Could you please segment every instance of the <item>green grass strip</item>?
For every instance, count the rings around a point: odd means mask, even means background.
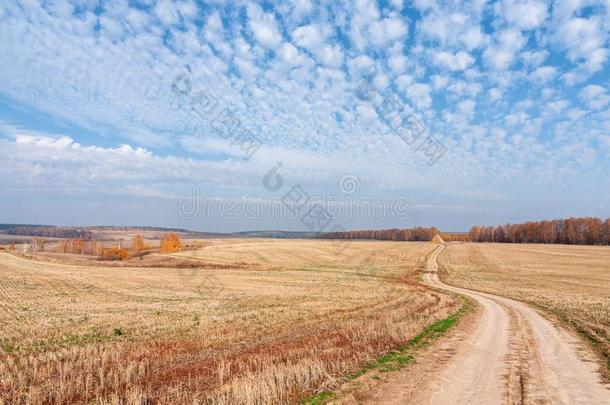
[[[415,360],[415,357],[410,352],[419,350],[444,334],[451,328],[457,324],[461,317],[471,310],[472,306],[468,300],[460,296],[462,303],[460,310],[454,314],[444,319],[438,321],[424,329],[423,331],[397,350],[382,355],[373,362],[370,363],[357,372],[349,376],[347,380],[353,380],[363,375],[372,370],[378,370],[381,372],[388,372],[400,370]],[[325,391],[318,394],[307,397],[302,401],[302,405],[320,405],[325,404],[336,398],[336,393],[329,391]]]

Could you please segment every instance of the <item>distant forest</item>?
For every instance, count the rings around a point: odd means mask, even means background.
[[[510,224],[495,226],[474,226],[468,234],[471,241],[480,242],[561,244],[586,245],[610,245],[610,218],[603,221],[599,218],[586,217],[584,218],[574,218],[529,222],[518,224]]]
[[[366,230],[322,233],[319,237],[325,239],[365,239],[403,241],[430,241],[437,233],[446,241],[461,241],[484,242],[513,243],[573,244],[578,245],[610,245],[610,219],[603,220],[598,218],[587,217],[585,218],[574,218],[529,222],[518,224],[510,224],[495,226],[475,226],[467,233],[450,233],[442,232],[435,227],[427,228],[421,227],[404,229]]]
[[[468,234],[450,233],[444,233],[434,227],[415,227],[417,228],[401,229],[396,228],[383,230],[366,230],[331,232],[321,234],[318,238],[327,239],[369,239],[380,240],[403,241],[431,241],[434,236],[438,234],[446,241],[454,241],[459,240],[464,241],[468,241]]]
[[[55,238],[78,238],[86,240],[90,240],[93,239],[93,233],[90,231],[76,228],[68,227],[38,226],[33,226],[21,225],[19,226],[12,226],[8,227],[3,230],[6,234],[13,235]]]

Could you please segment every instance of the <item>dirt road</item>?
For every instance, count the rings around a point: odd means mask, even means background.
[[[461,340],[449,358],[442,366],[427,370],[425,381],[406,394],[404,383],[389,384],[371,399],[371,403],[394,404],[553,404],[610,404],[610,389],[602,383],[594,360],[576,336],[556,326],[523,303],[490,294],[476,292],[444,284],[437,276],[437,258],[445,246],[440,244],[430,259],[423,281],[437,288],[463,294],[475,300],[481,308],[480,314],[465,339]]]

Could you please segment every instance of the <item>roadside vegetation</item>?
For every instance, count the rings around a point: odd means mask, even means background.
[[[347,377],[347,381],[354,380],[366,375],[371,374],[372,379],[379,379],[378,375],[372,375],[375,372],[386,373],[400,370],[412,363],[416,360],[418,351],[430,344],[434,340],[441,337],[448,331],[458,323],[463,316],[472,310],[472,306],[471,302],[462,297],[462,306],[453,314],[444,319],[438,321],[427,327],[420,333],[396,349],[382,355],[355,373]],[[332,391],[324,391],[317,394],[305,398],[302,403],[304,405],[320,405],[325,404],[345,394],[344,392],[339,393]]]

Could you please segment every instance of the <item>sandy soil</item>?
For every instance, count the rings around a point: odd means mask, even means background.
[[[523,303],[490,294],[476,292],[444,284],[438,277],[437,257],[445,247],[441,244],[430,258],[424,281],[428,284],[440,289],[466,295],[479,303],[480,310],[476,322],[467,322],[447,339],[433,348],[439,352],[436,356],[430,351],[418,360],[418,364],[401,376],[378,386],[370,395],[366,403],[389,404],[610,404],[610,388],[602,383],[594,358],[586,349],[578,338],[569,332],[556,326]],[[416,370],[419,374],[416,379],[409,376]]]

